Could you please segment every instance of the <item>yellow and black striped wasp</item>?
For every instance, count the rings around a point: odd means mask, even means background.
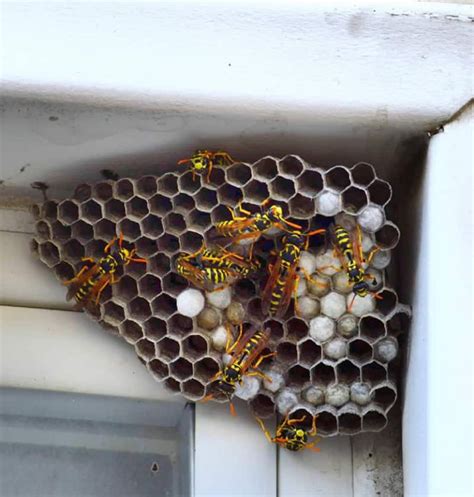
[[[247,260],[240,256],[220,247],[210,249],[204,245],[197,252],[190,254],[180,254],[176,261],[176,269],[178,273],[189,281],[195,286],[206,291],[213,291],[222,290],[237,280],[247,277],[256,272],[260,269],[260,263],[255,260]]]
[[[292,297],[295,297],[300,277],[298,273],[298,265],[301,255],[301,251],[307,249],[309,242],[309,237],[317,234],[321,234],[325,233],[326,229],[320,229],[305,233],[298,231],[294,231],[283,237],[282,241],[283,247],[278,253],[275,264],[269,266],[270,275],[264,288],[262,299],[262,309],[264,314],[270,314],[271,316],[282,317],[288,308]],[[307,279],[311,279],[310,275],[304,274]],[[294,311],[298,312],[296,306]]]
[[[74,297],[79,308],[81,308],[91,302],[97,306],[101,294],[108,285],[116,283],[118,280],[116,273],[118,268],[125,266],[132,262],[147,263],[146,259],[139,258],[135,258],[136,250],[123,247],[123,234],[121,233],[118,239],[118,250],[110,252],[118,238],[114,237],[104,248],[104,256],[97,261],[89,257],[82,258],[83,262],[88,263],[71,279],[63,283],[69,286],[68,294],[66,298],[69,300]]]
[[[271,382],[271,379],[258,369],[264,359],[274,356],[275,352],[261,355],[270,338],[270,329],[256,331],[251,328],[243,335],[243,326],[240,324],[238,337],[231,346],[232,334],[227,327],[228,337],[226,348],[226,352],[230,357],[230,361],[211,379],[211,383],[217,381],[216,389],[228,399],[230,407],[231,414],[235,416],[235,409],[233,405],[232,400],[236,387],[242,383],[244,376],[258,376]],[[215,395],[211,394],[205,397],[202,401],[207,401],[212,399]]]
[[[189,158],[178,161],[178,165],[189,163],[191,164],[191,168],[193,180],[195,180],[196,176],[206,174],[206,182],[209,182],[211,173],[214,165],[219,165],[223,166],[233,164],[235,161],[226,151],[220,151],[212,152],[208,150],[198,150]]]
[[[306,420],[306,416],[296,419],[290,419],[288,414],[283,421],[278,427],[274,438],[271,435],[260,418],[256,418],[266,437],[271,443],[275,443],[291,451],[299,451],[303,449],[311,450],[318,453],[320,450],[316,445],[319,440],[319,438],[308,444],[310,437],[313,437],[317,435],[316,420],[317,416],[313,416],[311,430],[308,431],[307,427],[303,424]]]

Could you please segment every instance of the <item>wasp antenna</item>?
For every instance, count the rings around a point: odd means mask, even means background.
[[[185,164],[191,161],[190,160],[188,157],[188,159],[184,159],[177,162],[179,163],[176,164],[180,165]]]

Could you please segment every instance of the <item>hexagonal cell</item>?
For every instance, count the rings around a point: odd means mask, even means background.
[[[295,193],[295,186],[294,181],[283,177],[278,176],[270,183],[269,187],[272,198],[285,201],[291,198]]]
[[[255,175],[265,180],[271,180],[277,175],[278,171],[277,167],[277,163],[274,158],[266,157],[261,159],[253,165],[253,168]]]
[[[200,335],[190,335],[183,340],[183,353],[193,359],[198,359],[204,356],[208,351],[208,344],[206,340]]]
[[[125,215],[125,207],[123,203],[119,200],[115,199],[112,199],[105,203],[104,209],[105,211],[105,216],[116,222],[122,219]]]
[[[349,356],[352,360],[356,361],[361,364],[366,362],[370,360],[373,355],[373,351],[371,345],[364,340],[357,339],[350,342],[349,347]]]
[[[337,419],[334,413],[326,410],[322,410],[318,412],[317,425],[317,429],[319,434],[327,436],[334,435],[337,430]]]
[[[152,359],[148,364],[148,368],[151,373],[154,377],[160,381],[167,377],[169,374],[169,369],[167,365],[158,359]]]
[[[154,214],[158,215],[163,216],[172,210],[172,204],[170,199],[164,196],[158,194],[154,196],[149,200],[150,211]]]
[[[172,375],[180,380],[185,380],[193,375],[193,367],[191,363],[187,359],[183,358],[180,358],[170,364],[170,371],[171,375]]]
[[[288,382],[289,386],[293,386],[295,387],[302,388],[306,383],[310,381],[310,371],[306,368],[299,365],[295,365],[288,370]]]
[[[302,319],[296,318],[292,318],[286,322],[285,329],[286,327],[286,338],[292,341],[296,342],[300,340],[308,335],[308,326]]]
[[[73,196],[74,199],[80,202],[83,202],[87,200],[91,197],[92,191],[91,186],[87,184],[79,184],[75,189]]]
[[[179,393],[180,391],[180,386],[181,386],[180,382],[171,377],[167,378],[164,382],[166,389],[173,393]]]
[[[233,287],[235,295],[240,299],[245,301],[248,300],[256,295],[256,289],[255,285],[251,280],[247,279],[243,279],[236,282]]]
[[[254,202],[260,204],[269,197],[269,193],[267,185],[253,178],[243,189],[245,197],[248,202]]]
[[[250,180],[252,175],[251,170],[249,166],[243,163],[235,163],[225,169],[225,174],[228,182],[237,186],[242,186],[246,184]]]
[[[147,237],[143,236],[135,242],[135,247],[137,251],[137,257],[148,258],[157,252],[158,248],[156,240],[153,240]]]
[[[155,344],[144,338],[140,340],[135,344],[135,350],[136,348],[137,355],[145,360],[149,360],[154,357],[156,352],[155,349]]]
[[[346,189],[342,194],[342,205],[344,210],[348,213],[354,214],[358,214],[363,208],[367,206],[368,202],[366,192],[363,190],[354,186]]]
[[[298,362],[304,365],[312,367],[316,362],[320,360],[321,356],[321,348],[315,342],[309,339],[298,345],[299,358]]]
[[[167,196],[172,196],[178,192],[178,180],[175,175],[171,173],[167,173],[158,179],[158,191],[163,194]]]
[[[85,253],[84,248],[77,240],[72,239],[64,244],[61,249],[62,257],[67,259],[74,263],[83,257]]]
[[[121,300],[122,302],[126,303],[130,301],[138,295],[138,291],[136,281],[131,277],[125,274],[114,287],[114,292],[115,296]]]
[[[194,399],[200,398],[205,394],[205,389],[203,385],[198,381],[193,379],[187,381],[182,384],[182,390],[183,394]]]
[[[139,197],[134,197],[128,201],[125,205],[126,207],[126,211],[128,216],[139,220],[145,217],[149,213],[147,201]]]
[[[196,193],[201,187],[201,177],[197,174],[193,179],[193,175],[191,171],[188,171],[180,176],[178,180],[179,188],[180,191],[192,194]]]
[[[360,374],[361,376],[360,368],[348,360],[344,360],[336,366],[337,379],[339,383],[343,383],[350,384],[356,381],[360,381]]]
[[[377,246],[383,249],[391,249],[395,247],[398,243],[400,238],[400,231],[396,225],[388,221],[382,228],[375,233],[375,239]]]
[[[390,314],[396,307],[398,302],[398,299],[396,294],[393,290],[385,288],[385,289],[378,293],[378,297],[376,300],[376,310],[382,314],[386,316]]]
[[[203,231],[207,229],[207,228],[211,226],[211,215],[207,213],[201,211],[197,209],[195,209],[188,213],[188,223],[190,227],[195,229],[199,231],[201,230]]]
[[[61,262],[55,266],[54,269],[57,278],[61,280],[62,281],[66,281],[72,279],[74,276],[75,272],[72,266],[66,262]]]
[[[287,155],[280,160],[278,166],[279,171],[283,174],[288,176],[295,177],[300,175],[304,168],[304,164],[302,163],[301,159],[294,155]]]
[[[138,285],[139,294],[149,300],[151,300],[162,292],[162,287],[161,282],[159,278],[151,274],[146,274],[139,280]]]
[[[43,219],[44,218],[49,221],[54,221],[57,219],[58,213],[58,204],[57,202],[52,200],[48,200],[43,203],[41,209]]]
[[[297,348],[295,344],[288,342],[283,342],[278,345],[277,350],[277,356],[279,361],[289,364],[296,362],[297,358]]]
[[[410,320],[408,315],[404,312],[396,312],[387,322],[387,326],[389,334],[393,336],[397,336],[408,329]]]
[[[362,367],[362,377],[363,381],[373,383],[371,384],[376,384],[386,380],[387,378],[387,374],[386,370],[383,366],[376,362],[372,362]]]
[[[93,239],[94,235],[93,231],[93,227],[89,224],[81,220],[72,225],[72,237],[77,239],[84,244]]]
[[[375,171],[372,165],[364,162],[361,162],[354,165],[351,169],[351,175],[354,183],[364,186],[368,186],[376,177]]]
[[[178,238],[175,236],[170,234],[164,233],[159,239],[158,237],[157,243],[159,250],[164,251],[171,255],[178,251],[180,247]]]
[[[180,350],[180,344],[174,339],[170,337],[165,337],[156,344],[157,351],[157,355],[161,358],[168,362],[172,361],[178,357]]]
[[[144,176],[136,181],[136,188],[137,194],[145,198],[149,198],[156,194],[157,190],[157,179],[153,176]]]
[[[184,290],[188,287],[188,283],[186,279],[180,275],[176,273],[168,273],[163,279],[163,291],[173,296],[177,296]]]
[[[98,221],[102,216],[102,209],[100,204],[92,199],[81,205],[80,212],[81,210],[81,218],[92,223]]]
[[[353,413],[347,412],[339,415],[339,432],[342,434],[353,435],[361,431],[362,424],[362,420],[360,415]]]
[[[315,204],[314,199],[298,194],[297,194],[289,201],[289,207],[290,215],[294,217],[301,218],[309,218],[315,215]]]
[[[149,265],[150,271],[157,274],[161,276],[167,273],[171,268],[171,261],[169,257],[163,253],[159,253],[151,258],[148,263]]]
[[[279,322],[275,320],[269,320],[264,323],[263,329],[269,329],[270,331],[270,341],[276,342],[280,340],[283,336],[283,325]]]
[[[143,337],[142,329],[140,325],[134,321],[126,320],[119,326],[120,334],[124,337],[127,342],[134,344]]]
[[[195,200],[197,208],[207,211],[211,211],[217,204],[217,195],[216,191],[206,188],[202,188],[195,196]]]
[[[38,221],[35,226],[36,230],[36,232],[41,240],[49,240],[51,237],[51,231],[50,227],[48,223],[44,221]]]
[[[166,231],[179,235],[181,233],[186,230],[186,223],[184,218],[182,214],[169,212],[164,219],[164,226]]]
[[[181,212],[186,215],[195,207],[195,203],[193,198],[189,195],[183,193],[179,193],[179,194],[172,198],[172,203],[175,211]]]
[[[364,430],[369,431],[380,431],[385,427],[387,423],[387,419],[385,415],[381,412],[372,410],[365,413],[363,417],[362,424]]]
[[[192,231],[188,231],[179,237],[181,249],[186,252],[193,253],[199,250],[203,244],[203,237],[199,234]]]
[[[265,419],[271,417],[275,412],[275,404],[270,396],[264,393],[260,393],[252,399],[249,403],[250,407],[254,414],[260,418]]]
[[[322,363],[315,366],[312,370],[312,375],[313,383],[326,386],[333,384],[335,381],[335,372],[333,367]]]
[[[115,192],[115,196],[122,200],[127,200],[134,196],[134,187],[133,182],[129,179],[119,179],[114,185]]]
[[[46,265],[51,268],[52,267],[59,263],[59,252],[57,247],[51,242],[44,242],[39,245],[39,253],[41,258]]]
[[[385,386],[374,389],[374,402],[378,404],[385,410],[390,408],[394,403],[397,397],[396,391],[393,387]]]
[[[79,219],[79,209],[77,204],[69,200],[65,200],[59,204],[58,209],[58,219],[66,224],[71,224]]]
[[[347,188],[351,183],[350,173],[345,167],[341,166],[336,166],[328,170],[325,174],[326,184],[331,188],[337,191],[341,191]]]
[[[167,331],[167,326],[165,321],[161,319],[154,317],[150,317],[144,324],[144,328],[145,336],[153,341],[158,341],[166,335]]]
[[[266,317],[263,312],[262,307],[262,303],[261,298],[257,297],[255,298],[254,298],[248,303],[247,308],[249,316],[253,319],[259,321],[265,318]]]
[[[128,219],[123,219],[118,226],[119,232],[121,232],[126,240],[132,242],[139,238],[141,234],[140,228],[139,224],[135,222]]]
[[[206,357],[201,359],[194,364],[194,371],[197,378],[205,383],[211,380],[217,373],[219,371],[220,367],[217,361],[211,357]]]
[[[308,196],[312,198],[316,196],[319,192],[323,190],[324,185],[323,178],[322,174],[318,171],[312,170],[306,170],[297,180],[298,192]]]
[[[138,320],[143,321],[147,319],[147,318],[151,316],[151,309],[149,303],[144,299],[140,297],[136,297],[135,299],[128,303],[128,310],[130,317],[134,318]]]
[[[125,319],[125,315],[124,311],[122,307],[116,303],[109,301],[104,304],[102,308],[102,317],[106,322],[117,326]]]
[[[162,222],[160,218],[154,215],[150,214],[141,222],[142,230],[144,235],[154,238],[156,238],[163,233],[163,227]]]
[[[115,235],[116,237],[116,231],[115,224],[110,221],[106,219],[102,219],[102,220],[95,224],[93,229],[94,229],[95,238],[100,238],[104,240],[108,241],[112,240]]]
[[[184,316],[180,314],[174,314],[170,319],[168,325],[169,334],[170,333],[178,337],[185,337],[188,333],[192,331],[193,327],[193,321],[191,318]]]
[[[366,338],[367,340],[372,342],[385,335],[385,325],[382,320],[375,316],[365,316],[361,318],[359,326],[360,332],[361,337]]]
[[[155,298],[152,303],[153,314],[157,314],[157,315],[166,319],[173,314],[176,310],[176,300],[172,297],[166,294],[162,294]]]
[[[242,189],[236,187],[228,184],[224,184],[218,188],[217,192],[219,203],[224,203],[229,205],[233,207],[242,200]]]
[[[113,188],[111,183],[105,182],[100,182],[96,184],[93,187],[92,193],[94,197],[95,198],[101,201],[105,202],[112,198],[113,196]]]
[[[136,279],[138,279],[146,273],[148,264],[146,263],[141,263],[133,262],[132,260],[132,262],[124,267],[124,274],[130,275],[131,276]]]
[[[373,183],[369,186],[368,191],[370,200],[374,203],[379,205],[384,206],[390,201],[392,194],[392,189],[389,183],[383,180],[375,179]]]

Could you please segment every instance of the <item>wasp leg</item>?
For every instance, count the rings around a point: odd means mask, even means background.
[[[314,452],[320,452],[320,448],[315,446],[316,444],[316,442],[313,442],[304,446],[304,449],[306,449],[310,450]]]
[[[224,290],[230,286],[231,285],[227,284],[226,285],[213,289],[212,292],[219,292]]]
[[[233,345],[229,347],[228,349],[226,345],[226,352],[227,354],[231,354],[234,349],[241,339],[243,334],[243,327],[241,323],[239,326],[239,333],[236,340],[234,341]],[[228,343],[230,344],[229,338],[230,340],[231,334],[229,328],[226,327],[226,329],[228,333]]]
[[[62,282],[65,286],[66,285],[73,283],[73,282],[78,280],[80,277],[88,268],[87,266],[84,266],[73,278]]]
[[[95,260],[93,258],[89,257],[84,257],[80,259],[82,260],[80,261],[85,262],[90,262],[95,263]]]
[[[240,201],[237,206],[237,209],[240,213],[245,215],[246,216],[251,216],[252,214],[251,212],[243,208],[241,204],[242,204],[242,201]],[[242,218],[245,219],[247,218]]]
[[[316,421],[317,415],[316,415],[314,416],[313,417],[312,426],[311,431],[307,434],[312,437],[313,436],[317,434]]]
[[[267,358],[275,356],[278,353],[274,352],[271,352],[273,353],[264,354],[266,355],[261,355],[259,358],[253,366],[253,368],[258,368],[262,361]]]
[[[95,298],[95,303],[98,305],[101,294],[106,287],[106,286],[111,282],[107,279],[102,285],[99,289],[97,293],[96,300]]]
[[[115,235],[110,242],[106,245],[104,249],[104,253],[108,253],[110,250],[110,249],[117,239],[117,238]]]
[[[257,421],[265,435],[267,439],[271,444],[272,442],[273,444],[274,440],[271,436],[271,435],[265,426],[263,421],[260,418],[256,417],[255,417]]]
[[[348,312],[351,312],[352,308],[353,305],[355,300],[356,294],[354,294],[352,299],[348,307]]]
[[[233,405],[232,401],[229,401],[229,406],[230,414],[235,417],[237,415],[234,404]]]
[[[304,415],[300,418],[288,419],[287,418],[286,424],[290,426],[294,425],[295,424],[303,422],[306,418],[306,415]],[[286,417],[288,418],[288,416]]]
[[[144,263],[146,264],[148,262],[147,259],[139,258],[131,258],[128,260],[135,262]]]
[[[208,172],[206,178],[206,183],[208,183],[210,182],[210,178],[213,167],[213,165],[212,160],[209,164]]]
[[[367,264],[368,266],[371,262],[373,257],[380,249],[380,247],[376,246],[375,248],[371,250],[367,259]]]
[[[262,378],[262,379],[267,381],[272,382],[271,378],[267,376],[267,375],[260,371],[253,371],[248,373],[245,375],[249,377],[256,376]]]

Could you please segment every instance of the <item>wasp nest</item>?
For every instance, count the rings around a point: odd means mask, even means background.
[[[387,281],[385,272],[400,234],[396,225],[386,219],[385,208],[392,194],[390,185],[377,177],[371,164],[359,163],[350,168],[337,166],[325,171],[291,154],[281,159],[266,157],[253,164],[238,163],[213,169],[209,183],[188,171],[131,179],[127,178],[77,186],[72,198],[57,202],[50,200],[34,208],[37,234],[32,244],[34,252],[63,281],[72,278],[81,266],[81,257],[101,258],[106,243],[122,231],[125,241],[135,246],[138,256],[149,259],[147,265],[132,263],[125,267],[119,282],[105,289],[96,313],[91,314],[105,329],[119,335],[131,344],[152,375],[170,391],[194,401],[202,399],[210,390],[210,380],[223,365],[226,338],[225,323],[249,323],[271,329],[269,348],[278,354],[261,366],[271,381],[249,376],[235,394],[247,401],[254,413],[263,418],[279,413],[318,414],[318,431],[323,436],[381,430],[386,424],[388,412],[397,399],[396,374],[398,336],[407,326],[407,308],[399,303],[396,292]],[[260,296],[261,286],[249,279],[240,280],[230,289],[200,297],[196,316],[190,318],[178,312],[177,298],[191,285],[175,272],[174,263],[179,252],[196,252],[204,242],[211,243],[214,223],[230,218],[228,207],[233,208],[242,200],[249,211],[256,212],[268,197],[282,206],[290,219],[309,231],[333,221],[352,231],[357,223],[362,230],[362,245],[365,253],[379,246],[367,270],[376,279],[372,289],[383,298],[353,298],[346,274],[335,269],[341,264],[330,248],[313,242],[302,256],[300,265],[314,279],[307,282],[303,277],[298,288],[298,317],[291,306],[283,320],[262,315]]]

